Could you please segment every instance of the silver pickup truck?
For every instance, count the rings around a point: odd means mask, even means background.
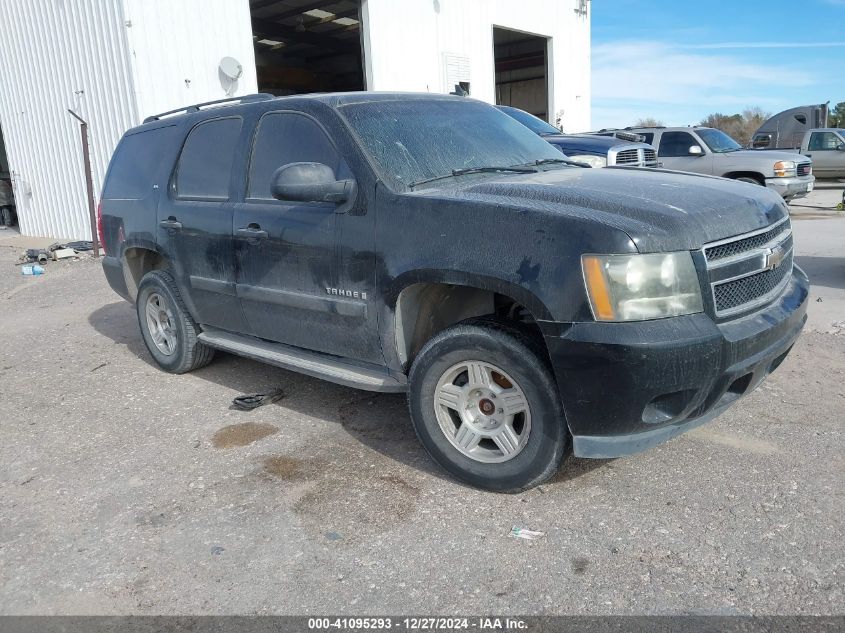
[[[819,178],[845,178],[845,129],[839,128],[814,128],[805,132],[794,148],[779,147],[779,151],[794,152],[799,153],[812,159],[815,175]],[[778,136],[776,132],[757,131],[752,139],[752,148],[757,149],[766,149],[778,142]]]
[[[642,128],[625,128],[645,137],[645,142],[657,148],[659,161],[664,168],[719,176],[766,186],[774,190],[786,200],[805,196],[813,189],[815,180],[811,158],[788,152],[745,150],[729,136],[717,128],[697,127],[664,127]]]

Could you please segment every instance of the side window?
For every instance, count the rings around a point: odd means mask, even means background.
[[[643,142],[651,145],[654,139],[654,133],[650,132],[637,132],[637,134],[641,134],[640,135],[645,138]]]
[[[125,136],[120,142],[113,158],[103,192],[103,198],[108,199],[140,200],[146,198],[152,192],[152,187],[162,172],[162,157],[176,140],[176,126],[167,126]]]
[[[689,148],[694,145],[701,145],[691,134],[684,132],[679,132],[664,132],[661,137],[659,151],[659,157],[684,157],[689,156]]]
[[[770,146],[772,139],[772,135],[767,133],[761,133],[753,136],[752,140],[752,148],[757,149],[764,149]]]
[[[816,151],[835,150],[840,143],[841,142],[837,135],[831,132],[815,132],[811,134],[808,150]]]
[[[257,128],[250,165],[247,199],[272,199],[271,190],[271,179],[277,169],[288,164],[298,162],[319,162],[331,167],[338,179],[349,177],[349,170],[342,158],[322,128],[310,118],[301,114],[286,112],[271,112],[262,117]]]
[[[213,200],[227,200],[229,196],[229,187],[235,150],[239,139],[242,121],[239,116],[207,121],[199,124],[191,130],[184,145],[180,156],[175,179],[175,192],[178,197]]]

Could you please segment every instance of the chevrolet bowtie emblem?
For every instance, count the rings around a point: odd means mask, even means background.
[[[785,249],[781,245],[771,249],[768,249],[765,255],[765,269],[773,269],[778,267],[783,261],[785,259],[786,253]]]

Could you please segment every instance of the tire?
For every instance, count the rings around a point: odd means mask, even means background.
[[[146,274],[140,281],[136,303],[136,311],[143,339],[150,353],[161,368],[171,373],[180,374],[205,366],[213,359],[214,349],[207,346],[197,340],[200,329],[188,312],[173,278],[169,271],[155,270]]]
[[[409,377],[409,404],[412,422],[417,435],[428,454],[453,476],[474,486],[492,491],[514,493],[536,486],[552,476],[560,467],[568,440],[568,433],[557,387],[541,347],[531,335],[503,321],[485,318],[468,320],[440,332],[427,342],[413,363]]]
[[[734,179],[738,181],[756,185],[765,186],[763,182],[756,178],[747,176],[741,176]]]

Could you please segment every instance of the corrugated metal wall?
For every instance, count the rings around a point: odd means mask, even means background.
[[[78,123],[66,111],[71,107],[89,122],[95,195],[98,199],[108,162],[121,134],[148,115],[191,104],[255,92],[257,85],[248,0],[0,0],[0,121],[15,186],[21,229],[27,235],[91,239]],[[238,59],[244,73],[235,85],[218,75],[219,61],[227,55]]]
[[[141,118],[186,105],[257,92],[257,85],[251,22],[248,0],[123,0],[129,46],[139,114]],[[233,84],[219,75],[219,64],[222,57],[234,57],[242,65],[243,75]]]
[[[72,108],[89,122],[92,166],[96,196],[102,187],[102,178],[114,147],[122,134],[137,118],[120,2],[107,0],[0,0],[0,120],[13,179],[22,233],[30,235],[90,239],[79,125],[66,111]]]

